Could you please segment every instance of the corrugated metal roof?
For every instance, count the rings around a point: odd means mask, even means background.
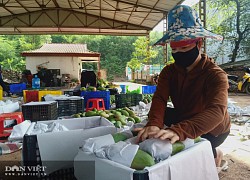
[[[68,56],[77,57],[86,58],[91,61],[91,57],[95,59],[97,59],[99,58],[101,54],[97,52],[93,52],[88,50],[86,44],[60,44],[55,43],[51,44],[45,44],[40,48],[35,50],[27,51],[21,53],[22,56]]]
[[[54,43],[52,44],[44,44],[41,48],[34,50],[26,52],[28,53],[85,53],[90,52],[87,49],[87,45],[85,44],[58,44]]]
[[[4,0],[0,2],[0,34],[46,34],[50,33],[77,34],[103,34],[126,35],[143,35],[147,34],[163,19],[164,19],[169,10],[178,4],[180,4],[185,0],[69,0],[21,0]]]

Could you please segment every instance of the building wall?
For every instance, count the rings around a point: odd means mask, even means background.
[[[75,78],[80,79],[80,73],[82,68],[82,64],[80,58],[76,57],[58,57],[52,56],[36,57],[30,56],[32,57],[26,57],[26,69],[32,70],[31,71],[32,74],[38,73],[36,67],[41,64],[43,64],[43,66],[49,69],[60,69],[60,75],[65,74],[70,74],[71,78]],[[46,64],[44,64],[46,62],[50,62]]]

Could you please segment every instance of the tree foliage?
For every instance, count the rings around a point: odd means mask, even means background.
[[[150,45],[149,47],[150,42],[149,41],[146,37],[139,37],[133,44],[133,45],[135,49],[133,53],[132,54],[132,58],[128,63],[128,68],[129,66],[132,70],[133,71],[138,70],[142,63],[143,64],[152,64],[151,59],[156,57],[158,53],[158,51],[154,50],[153,49]]]
[[[132,45],[135,41],[137,37],[131,36],[132,37],[126,36],[99,36],[88,35],[84,36],[78,36],[76,37],[74,42],[72,43],[86,43],[89,50],[92,51],[101,53],[101,68],[107,70],[109,80],[112,80],[115,76],[120,77],[126,76],[125,75],[125,70],[127,63],[131,58],[132,52],[134,51],[134,47]]]
[[[42,35],[44,36],[36,35],[3,35],[1,36],[0,37],[0,64],[2,65],[3,69],[15,70],[16,71],[21,71],[25,69],[25,58],[21,56],[21,52],[31,50],[38,48],[43,44],[47,42],[48,44],[51,40],[49,35]]]
[[[249,37],[250,39],[250,25],[249,21],[250,17],[250,0],[213,0],[211,1],[207,1],[209,9],[207,16],[209,26],[208,28],[212,29],[215,33],[220,34],[224,36],[224,40],[222,46],[225,44],[228,45],[229,42],[232,47],[231,53],[228,54],[232,62],[236,61],[236,58],[243,56],[246,58],[250,56],[249,48],[250,44]]]
[[[141,45],[141,41],[145,41],[145,37],[127,36],[113,36],[91,35],[0,35],[0,63],[3,67],[3,69],[10,69],[14,70],[21,71],[25,69],[25,57],[20,56],[23,51],[28,51],[40,48],[43,44],[48,43],[70,43],[87,44],[88,51],[99,52],[101,55],[101,68],[107,70],[109,80],[111,80],[115,77],[125,77],[125,69],[129,61],[135,57],[136,57],[135,53],[140,52],[137,57],[141,59],[143,63],[156,64],[164,64],[163,56],[162,47],[156,47],[150,48],[150,54],[147,54],[146,47],[148,46],[143,42]],[[162,33],[154,32],[151,36],[151,41],[146,43],[151,45],[162,36]],[[97,65],[95,63],[82,65],[86,68],[95,70]],[[138,47],[133,45],[136,41],[138,39]],[[148,58],[150,55],[150,59]]]

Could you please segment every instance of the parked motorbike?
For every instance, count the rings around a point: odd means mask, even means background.
[[[248,73],[244,73],[246,74],[242,77],[241,81],[238,82],[238,90],[242,92],[246,92],[249,96],[250,94],[250,74]]]
[[[229,89],[229,91],[234,92],[238,92],[236,91],[242,92],[246,92],[249,96],[250,94],[250,68],[246,68],[246,71],[244,75],[240,81],[238,81],[238,76],[232,75],[228,75]]]
[[[235,80],[231,79],[231,75],[228,75],[229,90],[229,92],[237,92],[238,90],[238,85],[237,80]],[[237,78],[238,80],[238,75]]]

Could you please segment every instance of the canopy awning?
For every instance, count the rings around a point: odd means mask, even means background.
[[[0,3],[0,34],[55,34],[59,33],[68,34],[95,34],[118,35],[146,35],[164,18],[168,11],[178,4],[182,3],[185,0],[59,0],[2,0]]]

